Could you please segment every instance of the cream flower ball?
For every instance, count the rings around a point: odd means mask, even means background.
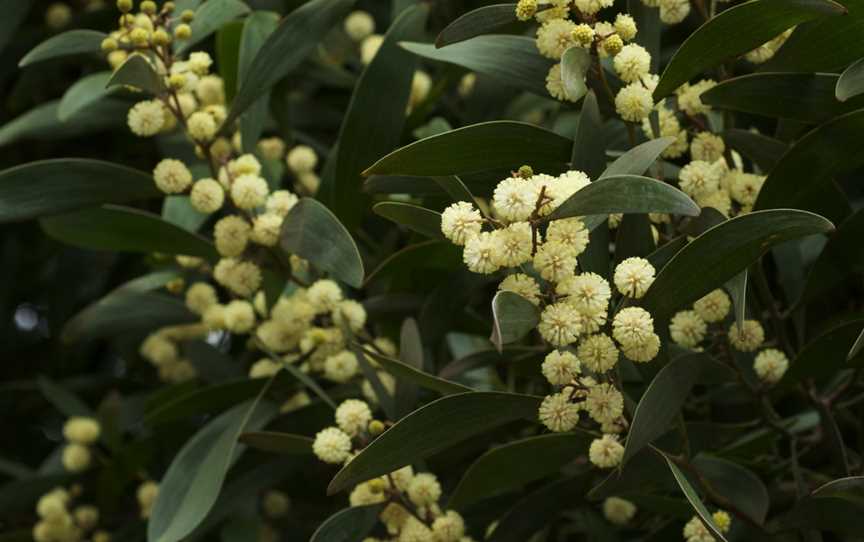
[[[624,46],[618,54],[614,56],[613,67],[623,82],[632,83],[640,81],[643,76],[648,74],[650,70],[651,60],[651,56],[645,48],[636,44],[629,44]]]
[[[127,118],[127,122],[130,129],[135,135],[142,137],[149,137],[155,135],[161,131],[165,124],[166,110],[163,104],[158,100],[148,100],[139,102],[128,111]]]
[[[268,358],[262,358],[254,363],[250,368],[248,375],[250,379],[269,378],[276,374],[281,368],[280,364]]]
[[[238,215],[229,215],[220,219],[214,226],[214,240],[217,250],[221,256],[230,257],[234,257],[238,256],[244,252],[248,243],[252,226],[245,219]]]
[[[616,314],[613,320],[613,336],[622,346],[635,345],[639,345],[649,341],[654,334],[653,325],[653,319],[647,311],[639,307],[625,307]]]
[[[100,424],[95,418],[77,416],[71,418],[64,424],[63,433],[66,440],[72,443],[86,445],[94,443],[100,437]]]
[[[577,355],[580,361],[589,369],[597,373],[603,373],[613,368],[617,364],[619,353],[613,341],[608,335],[602,334],[594,334],[583,339],[580,343],[577,350]]]
[[[614,274],[614,282],[619,292],[624,295],[633,298],[638,299],[644,296],[648,289],[654,281],[655,269],[648,260],[638,257],[631,257],[624,260],[617,265]]]
[[[167,194],[174,194],[181,193],[187,189],[192,183],[193,179],[191,173],[185,164],[179,160],[173,159],[163,159],[158,163],[153,172],[154,180],[158,188],[163,192]]]
[[[568,393],[562,392],[546,396],[539,407],[538,414],[539,421],[551,431],[556,432],[564,432],[572,430],[579,423],[579,407],[577,404],[570,402]]]
[[[225,306],[223,316],[226,328],[233,333],[247,333],[253,329],[255,322],[255,313],[254,308],[250,302],[243,300],[233,300]]]
[[[542,278],[549,281],[558,282],[572,275],[577,264],[577,255],[574,253],[573,248],[560,242],[552,241],[547,241],[538,248],[533,259],[533,265]]]
[[[707,329],[707,324],[699,315],[695,310],[689,311],[680,311],[673,316],[669,326],[670,336],[675,343],[686,348],[694,348],[704,340]]]
[[[693,305],[694,310],[706,323],[715,323],[724,320],[729,313],[731,306],[731,298],[721,289],[716,289],[697,300]]]
[[[534,278],[522,273],[515,273],[505,278],[499,285],[498,291],[509,291],[518,294],[529,301],[536,306],[539,306],[541,293],[539,285]]]
[[[622,344],[622,352],[626,358],[632,361],[642,363],[650,361],[656,357],[659,352],[660,346],[660,340],[658,335],[652,333],[643,341],[639,343]]]
[[[316,314],[320,314],[332,311],[343,298],[343,293],[339,285],[335,281],[328,279],[320,279],[312,284],[306,291],[306,299],[312,306]]]
[[[546,237],[547,242],[561,243],[573,256],[578,256],[584,252],[588,245],[589,241],[589,231],[585,226],[581,219],[573,217],[571,218],[561,219],[552,221],[547,228]]]
[[[224,190],[219,182],[210,178],[206,178],[195,182],[190,193],[190,204],[198,211],[205,214],[209,214],[218,211],[223,206],[225,197]]]
[[[354,300],[349,299],[338,302],[332,311],[331,316],[335,325],[340,326],[344,323],[354,332],[360,331],[365,325],[367,318],[367,314],[365,309],[362,304]]]
[[[510,177],[499,182],[493,193],[493,205],[498,216],[502,219],[509,222],[524,221],[529,219],[536,208],[539,195],[539,189],[527,180],[520,177]]]
[[[194,313],[202,316],[208,308],[218,303],[218,296],[216,290],[209,284],[205,282],[194,282],[187,290],[185,296],[185,303],[187,308]]]
[[[679,174],[679,185],[681,190],[692,197],[698,197],[715,192],[720,189],[720,180],[723,174],[723,170],[708,162],[698,160],[694,160],[682,168]]]
[[[606,383],[594,385],[590,388],[586,396],[584,404],[584,408],[588,413],[596,422],[601,424],[610,423],[620,418],[623,412],[624,404],[623,395],[611,384]]]
[[[231,187],[231,196],[232,200],[237,207],[244,210],[250,210],[265,204],[267,198],[269,193],[269,188],[266,180],[255,175],[249,174],[244,174],[235,179]]]
[[[360,42],[374,33],[376,27],[374,19],[367,11],[357,10],[349,14],[346,18],[343,24],[343,28],[347,35],[355,42]]]
[[[503,267],[515,267],[527,262],[531,261],[532,241],[532,230],[530,224],[526,222],[516,222],[503,229],[498,230],[494,233],[498,238],[500,242],[500,252],[498,252],[498,264]]]
[[[437,503],[441,496],[442,492],[440,484],[434,474],[428,473],[417,473],[407,485],[407,490],[408,496],[412,503],[418,506],[429,506]]]
[[[786,355],[782,351],[773,348],[769,348],[758,353],[755,358],[753,368],[760,380],[770,385],[775,384],[780,381],[787,370],[789,365],[789,361]]]
[[[269,195],[265,204],[267,212],[276,214],[280,216],[285,217],[296,204],[299,200],[297,196],[289,191],[285,190],[276,190]]]
[[[489,274],[496,271],[500,268],[499,255],[502,248],[502,238],[494,232],[481,232],[467,240],[463,253],[463,260],[469,270],[476,273],[485,274]]]
[[[327,357],[324,361],[324,376],[330,380],[339,383],[345,383],[358,374],[358,363],[355,355],[351,351],[344,350],[341,352]]]
[[[442,212],[441,229],[446,238],[457,245],[463,245],[471,238],[480,234],[482,227],[482,216],[479,211],[469,202],[460,201],[449,206]]]
[[[580,374],[580,362],[574,354],[568,351],[553,350],[545,358],[541,366],[542,373],[549,383],[555,386],[563,386],[570,383],[576,376]]]
[[[621,89],[615,97],[615,102],[616,110],[623,120],[634,122],[639,122],[647,118],[654,105],[651,91],[643,86],[641,82],[636,82],[629,84]]]
[[[562,68],[560,63],[556,63],[550,67],[545,80],[546,84],[546,88],[549,95],[557,100],[564,101],[574,101],[569,98],[564,86]]]
[[[590,312],[594,311],[605,310],[611,297],[611,289],[609,284],[604,278],[597,274],[588,272],[577,275],[572,275],[558,282],[556,286],[556,293],[567,296],[565,301],[578,310]]]
[[[575,5],[583,15],[591,15],[595,14],[604,8],[612,6],[615,0],[574,0]]]
[[[382,44],[384,39],[382,35],[376,34],[372,34],[364,39],[361,44],[361,60],[364,65],[367,65],[372,62]]]
[[[151,480],[140,483],[136,491],[136,497],[140,510],[140,517],[145,519],[149,517],[159,493],[159,485],[155,482]]]
[[[593,440],[589,448],[589,460],[596,466],[603,469],[609,469],[618,466],[621,462],[624,452],[624,448],[615,435],[607,434],[600,438]]]
[[[64,447],[61,458],[64,468],[70,472],[81,472],[90,467],[92,460],[90,449],[84,445],[72,443]]]
[[[541,319],[538,329],[542,337],[553,346],[562,347],[575,342],[582,331],[581,318],[580,314],[571,306],[566,303],[561,302],[548,305],[541,314]]]
[[[255,243],[264,246],[273,247],[278,243],[281,231],[283,221],[283,217],[275,213],[266,213],[256,216],[253,220],[253,225],[250,239]]]
[[[625,41],[632,41],[636,36],[638,31],[636,23],[633,17],[624,13],[618,13],[614,22],[614,27],[619,36]]]
[[[536,42],[538,50],[543,56],[557,60],[559,60],[567,48],[575,44],[572,33],[576,26],[572,21],[565,19],[554,19],[544,23],[537,31],[537,37]]]
[[[616,497],[609,497],[604,500],[602,507],[604,516],[609,522],[619,526],[627,524],[635,515],[637,511],[637,507],[631,502],[622,498]]]
[[[733,323],[729,329],[728,336],[730,344],[737,350],[744,352],[750,352],[754,351],[761,346],[764,341],[764,330],[761,324],[755,320],[744,320],[741,328],[738,327],[737,322]]]
[[[261,270],[255,263],[247,261],[243,261],[232,258],[221,258],[214,268],[214,278],[222,285],[241,297],[250,297],[259,289],[261,282]]]
[[[433,521],[432,528],[433,535],[436,541],[445,542],[461,542],[465,533],[465,525],[462,516],[453,510],[448,510],[446,513],[438,517]]]
[[[318,162],[318,157],[315,151],[310,147],[306,145],[297,145],[290,150],[286,157],[286,163],[289,169],[296,174],[313,172],[316,167]]]
[[[701,101],[701,96],[703,93],[717,85],[716,81],[708,79],[692,84],[686,83],[676,90],[678,97],[678,107],[687,114],[693,116],[707,113],[712,109]]]
[[[719,136],[706,131],[698,133],[693,139],[690,144],[690,152],[693,160],[700,160],[712,163],[722,158],[726,148],[724,140]]]
[[[328,427],[317,433],[312,446],[314,454],[321,460],[327,463],[336,464],[342,463],[349,458],[351,450],[351,439],[346,433],[335,427]]]
[[[372,413],[367,403],[363,401],[355,399],[349,399],[342,402],[337,408],[335,412],[335,419],[338,427],[347,434],[353,436],[365,431],[369,423],[372,419]]]
[[[683,21],[691,11],[690,0],[659,0],[660,16],[661,21],[667,24],[677,24]]]
[[[211,114],[203,111],[199,111],[192,114],[187,120],[187,128],[191,137],[197,141],[207,141],[214,137],[217,131],[218,127],[217,123]]]

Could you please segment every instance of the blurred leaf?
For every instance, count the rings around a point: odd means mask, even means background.
[[[699,496],[684,474],[672,460],[666,457],[666,462],[681,490],[707,529],[716,537],[723,542],[729,542],[713,521],[712,514],[706,509]]]
[[[267,452],[292,455],[297,454],[303,455],[308,454],[312,454],[312,449],[313,439],[305,436],[269,431],[260,431],[242,433],[239,437],[239,441],[255,449]]]
[[[515,293],[507,291],[498,291],[492,301],[493,329],[490,340],[500,352],[503,351],[503,345],[517,341],[532,331],[540,321],[540,313],[537,307],[527,299]]]
[[[440,240],[444,237],[441,231],[441,214],[419,206],[400,202],[381,202],[374,205],[372,209],[375,213],[422,235]]]
[[[262,378],[252,379],[244,377],[239,379],[198,388],[177,397],[161,401],[146,413],[143,423],[151,427],[189,417],[215,414],[248,399],[256,396],[266,385],[269,380]]]
[[[148,542],[177,542],[190,533],[204,518],[215,503],[229,469],[246,448],[236,442],[240,434],[246,431],[255,431],[264,426],[277,412],[275,406],[267,402],[262,402],[260,396],[254,400],[242,403],[209,422],[193,436],[186,443],[175,457],[160,483],[160,490],[148,522],[147,537]]]
[[[218,255],[212,243],[206,239],[164,220],[159,216],[131,208],[112,205],[105,205],[72,213],[39,219],[42,229],[51,237],[65,243],[87,249],[126,252],[159,252],[169,254],[196,256],[212,261],[218,260]]]
[[[349,344],[350,351],[354,354],[363,375],[368,382],[372,390],[376,402],[381,408],[388,419],[393,420],[399,419],[396,409],[394,393],[384,385],[378,372],[364,354],[362,348],[355,342],[351,341]],[[347,337],[352,337],[351,333],[347,326],[343,325],[343,334]]]
[[[723,132],[722,137],[727,145],[755,163],[763,171],[771,171],[788,149],[787,145],[781,141],[761,134],[741,129],[731,129]]]
[[[438,176],[434,177],[434,181],[449,195],[453,202],[465,201],[476,205],[476,200],[474,196],[471,192],[458,176],[454,175],[448,176]]]
[[[835,326],[825,331],[801,348],[794,360],[790,360],[789,369],[777,385],[783,389],[790,389],[796,384],[806,379],[813,379],[820,381],[833,376],[845,368],[850,361],[855,365],[861,365],[861,357],[860,352],[855,356],[849,355],[859,336],[864,320],[858,319]]]
[[[795,25],[824,16],[842,14],[845,10],[841,5],[829,0],[753,0],[724,10],[704,24],[687,38],[668,63],[653,94],[655,102],[671,94],[681,85],[703,72],[713,68],[722,62],[755,49]]]
[[[182,54],[186,52],[192,47],[218,30],[224,25],[250,12],[250,8],[242,0],[207,0],[195,12],[195,16],[190,25],[192,32],[191,37],[186,40],[175,40],[174,46],[176,54]]]
[[[471,392],[441,398],[426,405],[403,418],[372,442],[338,473],[328,486],[328,494],[333,494],[361,482],[393,471],[447,449],[451,446],[471,437],[516,420],[535,420],[541,398],[526,395],[492,392]]]
[[[847,67],[840,76],[836,84],[835,93],[836,98],[842,102],[846,102],[849,99],[864,93],[864,58],[862,58]]]
[[[847,280],[852,276],[864,273],[864,253],[860,250],[862,235],[864,235],[864,210],[859,210],[839,225],[838,229],[829,239],[814,263],[807,278],[806,284],[801,302],[806,303],[823,296]]]
[[[661,34],[663,25],[660,19],[659,10],[648,6],[641,0],[627,0],[627,13],[633,17],[639,30],[633,42],[643,46],[648,51],[651,56],[651,73],[658,73],[661,56]],[[641,172],[635,174],[641,174]]]
[[[403,380],[414,383],[419,386],[446,395],[457,394],[474,391],[470,388],[427,373],[404,362],[389,357],[374,351],[364,348],[363,351],[365,355],[373,359],[381,365],[382,369],[395,377],[398,385]]]
[[[662,323],[676,311],[692,303],[746,269],[773,246],[784,241],[832,231],[834,226],[823,217],[804,211],[785,209],[752,212],[737,216],[710,229],[681,249],[659,273],[642,300],[642,306],[654,316],[655,322]],[[692,273],[697,267],[701,273]]]
[[[59,104],[57,111],[57,117],[60,122],[67,122],[76,114],[80,112],[90,105],[102,99],[108,95],[110,91],[106,89],[108,82],[112,76],[112,72],[108,71],[94,73],[84,77],[72,85],[64,94]]]
[[[192,206],[189,195],[172,195],[164,197],[161,217],[167,221],[191,232],[197,232],[204,223],[209,219],[210,215],[200,212]]]
[[[737,508],[747,515],[757,523],[763,524],[768,513],[770,502],[768,491],[758,476],[751,471],[734,462],[722,458],[705,455],[700,455],[693,460],[694,466],[711,486],[713,490],[735,504]]]
[[[254,14],[253,12],[245,21],[233,21],[226,24],[217,31],[215,40],[216,60],[219,69],[218,73],[223,79],[226,101],[230,103],[237,91],[239,84],[239,53],[241,38],[244,28],[244,22],[248,22]]]
[[[38,45],[20,60],[19,67],[24,67],[35,63],[54,58],[85,53],[99,53],[101,49],[101,43],[108,35],[98,31],[77,29],[65,32],[52,37]]]
[[[255,11],[246,18],[241,34],[238,58],[238,91],[248,77],[255,58],[269,37],[275,31],[279,24],[279,17],[276,13],[264,11]],[[250,105],[246,112],[240,116],[241,141],[245,152],[254,152],[257,143],[260,138],[267,115],[270,95],[268,91],[256,101]]]
[[[155,70],[152,64],[143,55],[132,55],[113,73],[106,85],[106,89],[117,86],[130,86],[155,96],[164,91],[164,86],[163,79]]]
[[[344,509],[325,520],[311,537],[310,542],[354,542],[363,540],[366,536],[378,522],[378,516],[385,505],[377,504],[366,506],[356,506]]]
[[[606,165],[605,148],[606,144],[601,131],[603,120],[598,105],[596,96],[593,91],[588,91],[582,106],[577,130],[574,138],[573,151],[571,166],[573,170],[583,171],[592,179],[597,178]]]
[[[462,252],[459,247],[448,241],[429,240],[407,246],[395,252],[389,256],[375,269],[367,276],[365,283],[371,284],[377,281],[405,277],[406,271],[413,271],[424,268],[445,269],[455,268],[462,264]]]
[[[563,53],[561,61],[561,75],[564,91],[570,101],[576,102],[586,95],[588,88],[586,84],[586,76],[592,64],[592,58],[589,50],[579,46],[571,46]]]
[[[531,437],[495,447],[481,456],[468,468],[448,501],[447,508],[462,510],[481,500],[519,489],[529,483],[556,473],[563,467],[572,462],[577,455],[585,452],[593,438],[586,433],[558,433]],[[519,468],[512,467],[519,464]]]
[[[481,7],[465,13],[452,22],[439,33],[434,46],[439,48],[469,39],[489,32],[502,26],[517,22],[515,3],[507,3],[503,4],[495,4]]]
[[[10,41],[14,38],[19,27],[26,18],[33,4],[28,1],[21,1],[8,4],[4,13],[4,17],[0,22],[0,51],[3,51]]]
[[[484,75],[494,78],[501,83],[545,97],[550,97],[545,85],[546,77],[554,62],[540,55],[533,38],[511,35],[482,35],[438,49],[432,44],[409,42],[399,43],[403,48],[415,54],[428,59],[455,64]]]
[[[310,0],[287,15],[272,34],[265,41],[246,71],[240,88],[232,104],[228,117],[222,126],[231,126],[240,115],[279,81],[300,64],[317,46],[318,42],[333,25],[344,18],[354,4],[354,0]]]
[[[0,128],[0,146],[8,145],[20,140],[31,139],[55,140],[87,134],[111,127],[124,124],[129,106],[125,101],[114,99],[107,99],[95,103],[64,123],[59,120],[58,115],[60,100],[50,101],[35,107],[9,121]]]
[[[600,179],[625,175],[643,175],[656,161],[665,149],[676,140],[670,137],[661,137],[638,145],[629,150],[607,167],[600,176]]]
[[[38,377],[38,385],[44,397],[62,414],[67,418],[76,417],[96,417],[94,411],[82,400],[73,393],[49,379],[45,377]]]
[[[746,310],[746,294],[748,279],[748,273],[746,269],[725,283],[725,288],[731,297],[734,309],[734,315],[737,325],[743,329],[743,322],[745,318]]]
[[[307,260],[322,271],[328,272],[335,278],[357,288],[361,287],[364,275],[364,267],[357,247],[349,233],[332,212],[319,202],[309,198],[302,198],[291,210],[283,222],[279,245],[285,252],[297,255]]]
[[[417,59],[397,46],[400,40],[417,38],[422,35],[429,9],[424,4],[404,11],[392,24],[375,56],[363,72],[354,90],[339,133],[339,151],[336,157],[336,170],[333,184],[322,188],[326,195],[325,201],[338,217],[351,229],[358,225],[368,206],[368,197],[361,192],[362,185],[361,172],[381,156],[391,151],[398,146],[405,126],[405,111],[408,106]],[[369,131],[369,126],[375,126],[374,136]]]
[[[123,202],[154,197],[160,194],[150,174],[108,162],[86,159],[51,159],[24,164],[0,172],[0,222],[18,221],[70,211],[96,204],[111,202]]]
[[[553,220],[577,216],[602,215],[617,213],[666,213],[689,216],[698,216],[700,209],[685,193],[667,183],[650,178],[633,175],[618,175],[604,177],[582,188],[566,200],[549,215],[549,220]]]
[[[551,524],[560,512],[561,503],[566,502],[570,505],[579,502],[587,489],[587,476],[578,475],[574,477],[565,477],[531,492],[527,494],[514,505],[498,522],[491,535],[487,538],[488,542],[523,542],[531,539],[531,535]]]
[[[366,170],[362,175],[402,175],[443,176],[506,168],[514,170],[527,163],[540,172],[547,167],[569,163],[573,142],[552,132],[527,123],[508,121],[492,121],[462,127],[443,134],[418,141],[394,151],[380,159]]]
[[[400,328],[399,341],[399,364],[421,374],[435,379],[434,376],[425,374],[426,362],[424,348],[421,334],[415,319],[411,317],[404,319]],[[408,414],[415,409],[418,403],[420,392],[419,382],[414,381],[409,378],[400,379],[394,375],[396,386],[394,397],[395,408],[400,418]],[[470,387],[461,391],[471,391]],[[376,361],[382,366],[381,359]]]
[[[848,361],[856,357],[864,348],[864,329],[862,329],[851,349],[849,351],[847,355],[847,361]]]

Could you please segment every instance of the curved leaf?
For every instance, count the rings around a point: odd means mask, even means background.
[[[836,232],[831,236],[813,264],[808,276],[802,297],[801,302],[806,303],[818,298],[830,292],[853,276],[864,272],[864,253],[860,250],[862,235],[864,235],[864,211],[859,210],[839,225]]]
[[[378,504],[376,505],[362,506],[346,508],[327,519],[313,534],[309,542],[356,542],[364,539],[378,521],[378,516],[384,505]]]
[[[238,0],[208,0],[195,11],[195,17],[190,25],[192,30],[190,39],[175,42],[175,49],[178,54],[186,52],[193,46],[206,38],[231,21],[249,13],[250,9],[245,2]]]
[[[61,122],[58,117],[59,106],[60,100],[50,101],[33,108],[4,124],[0,129],[0,147],[21,140],[30,139],[55,140],[87,134],[125,123],[126,115],[130,105],[123,100],[113,99],[107,99],[95,103],[66,122]]]
[[[422,235],[433,238],[444,238],[441,229],[441,214],[419,206],[406,203],[396,202],[381,202],[373,206],[373,212]]]
[[[443,397],[424,406],[400,420],[353,458],[335,477],[328,486],[328,494],[333,494],[358,483],[387,473],[440,452],[470,437],[517,420],[535,420],[541,398],[526,395],[492,392],[472,392]]]
[[[160,194],[150,174],[108,162],[86,159],[52,159],[20,165],[0,172],[0,222],[20,221],[37,217],[61,213],[97,204],[113,202],[118,203],[153,197]]]
[[[741,129],[731,129],[723,132],[722,136],[726,144],[739,152],[745,157],[751,160],[763,171],[771,171],[788,149],[788,145],[782,141],[757,133]]]
[[[107,85],[112,76],[112,72],[106,71],[91,74],[82,78],[70,87],[64,94],[58,106],[57,113],[58,120],[62,122],[67,122],[76,114],[80,112],[92,104],[106,97],[111,92],[106,89]]]
[[[279,246],[285,251],[308,260],[318,268],[331,274],[337,279],[358,288],[362,285],[364,274],[363,263],[356,245],[350,234],[330,210],[316,200],[303,198],[291,210],[283,222]]]
[[[253,448],[263,451],[282,454],[303,455],[308,454],[312,454],[312,449],[313,439],[309,437],[285,433],[266,431],[261,431],[257,432],[250,432],[244,433],[239,436],[239,441]]]
[[[783,389],[789,389],[797,383],[807,379],[813,379],[820,381],[834,376],[849,365],[860,366],[862,361],[860,353],[850,358],[849,355],[859,336],[864,321],[858,319],[835,326],[804,345],[798,353],[794,360],[790,360],[789,369],[777,385]]]
[[[709,229],[679,251],[659,273],[642,300],[642,306],[654,316],[655,320],[662,323],[675,312],[684,308],[746,269],[773,246],[782,242],[815,234],[831,232],[834,228],[831,222],[820,216],[804,211],[788,209],[760,211],[738,216]]]
[[[518,21],[515,14],[517,3],[507,3],[484,6],[471,11],[464,14],[452,22],[440,32],[435,42],[436,48],[440,48],[484,34],[492,30]]]
[[[842,102],[844,102],[854,97],[864,93],[864,57],[847,67],[840,76],[836,83],[835,94],[836,98]]]
[[[527,163],[538,170],[569,163],[573,142],[555,133],[526,123],[509,121],[491,121],[467,126],[421,140],[396,150],[380,159],[366,170],[362,175],[400,175],[443,176],[505,168],[516,169]]]
[[[255,11],[245,20],[240,38],[240,44],[238,54],[238,91],[248,77],[255,58],[265,42],[278,26],[280,17],[275,13],[266,11]],[[254,152],[257,143],[260,138],[267,115],[269,102],[269,92],[265,92],[258,100],[254,102],[240,118],[241,141],[246,152]]]
[[[399,43],[403,48],[415,54],[428,59],[455,64],[484,75],[495,78],[500,82],[545,97],[549,96],[545,83],[546,77],[554,62],[540,55],[533,38],[511,35],[482,35],[438,49],[432,44],[409,42]]]
[[[665,97],[692,78],[724,61],[752,50],[777,36],[787,29],[806,21],[829,15],[838,15],[846,12],[844,7],[830,0],[752,0],[723,11],[704,24],[688,38],[676,52],[665,69],[653,94],[655,102]]]
[[[108,35],[99,31],[75,29],[56,35],[41,43],[24,56],[19,63],[19,67],[24,67],[42,61],[58,57],[86,53],[97,53],[101,51],[101,43]]]
[[[718,539],[723,542],[729,542],[713,521],[712,514],[706,509],[699,496],[682,471],[669,458],[664,456],[668,466],[672,473],[681,490],[694,510],[700,518],[705,527]]]
[[[387,372],[391,374],[400,382],[404,380],[414,383],[421,387],[438,392],[444,395],[458,394],[473,391],[472,389],[463,385],[430,374],[409,365],[403,362],[364,348],[362,351],[367,356],[373,359]]]
[[[737,508],[759,524],[763,524],[767,515],[770,503],[768,491],[758,476],[748,469],[734,462],[718,457],[700,455],[693,460],[693,465],[712,487],[713,490],[735,504]]]
[[[661,137],[638,145],[629,150],[618,158],[611,164],[606,169],[600,176],[600,179],[623,175],[643,175],[656,161],[665,149],[676,140],[671,137]]]
[[[130,86],[153,95],[158,95],[164,91],[163,79],[155,70],[153,66],[146,58],[141,55],[131,55],[113,74],[105,86],[109,88],[117,86]]]
[[[574,102],[578,101],[588,92],[588,88],[586,84],[586,76],[592,64],[592,58],[589,50],[579,46],[574,46],[567,49],[562,56],[561,63],[561,75],[563,87],[568,99]]]
[[[143,423],[150,427],[194,416],[211,415],[254,397],[267,385],[267,379],[257,379],[243,378],[194,389],[178,397],[160,401],[157,405],[146,413]]]
[[[572,151],[571,167],[575,170],[583,171],[591,178],[596,178],[606,165],[606,143],[602,134],[603,120],[599,108],[596,96],[593,91],[588,91],[582,105]]]
[[[505,291],[498,291],[492,301],[493,329],[490,340],[501,353],[503,345],[517,341],[532,331],[540,321],[540,314],[538,308],[532,303],[523,297],[513,292]]]

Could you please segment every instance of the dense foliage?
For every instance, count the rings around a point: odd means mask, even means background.
[[[499,5],[477,0],[67,0],[60,2],[17,0],[6,4],[0,24],[0,209],[3,286],[2,449],[0,453],[0,542],[219,541],[413,542],[862,540],[864,308],[860,169],[864,164],[864,0],[527,0]]]

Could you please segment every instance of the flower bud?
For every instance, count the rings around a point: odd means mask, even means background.
[[[117,0],[117,8],[123,13],[127,13],[131,11],[133,7],[133,0]]]
[[[185,40],[191,38],[191,27],[187,24],[181,24],[176,27],[174,31],[174,35],[177,39],[181,40]]]
[[[613,34],[605,39],[603,43],[604,50],[611,56],[615,56],[620,52],[624,45],[622,38],[618,34]]]
[[[109,53],[118,49],[118,42],[113,38],[109,37],[104,39],[101,43],[101,50],[106,53]]]
[[[379,420],[371,420],[368,425],[368,431],[371,436],[375,437],[383,433],[385,429],[384,423]]]
[[[181,20],[185,23],[190,23],[194,20],[195,16],[195,14],[193,10],[187,9],[188,10],[184,10],[181,14]]]
[[[143,0],[140,5],[141,12],[151,15],[155,14],[157,10],[157,4],[152,0]]]
[[[160,28],[155,30],[152,36],[152,44],[159,46],[166,46],[170,44],[171,40],[171,37],[164,29]]]

